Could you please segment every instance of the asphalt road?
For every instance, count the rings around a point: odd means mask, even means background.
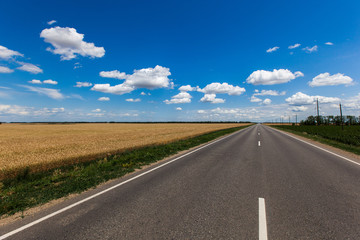
[[[255,125],[143,175],[148,169],[136,173],[71,199],[35,215],[16,222],[10,225],[0,228],[0,236],[15,230],[16,232],[7,239],[260,239],[360,239],[360,166],[309,145],[262,125]],[[115,188],[25,229],[18,228],[112,186]]]

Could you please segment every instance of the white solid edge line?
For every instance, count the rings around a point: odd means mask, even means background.
[[[345,157],[330,151],[323,148],[315,145],[306,141],[303,140],[291,135],[279,130],[272,128],[270,129],[272,129],[283,134],[284,134],[297,140],[307,144],[324,151],[340,158],[342,158],[342,159],[350,162],[360,166],[360,163],[354,161]]]
[[[265,203],[265,199],[263,198],[259,198],[259,240],[266,240],[268,239],[267,230],[266,214]]]
[[[86,198],[70,205],[55,212],[45,216],[37,220],[27,224],[10,232],[0,236],[0,240],[6,239],[6,238],[11,236],[28,228],[35,225],[52,217],[68,210],[76,206],[88,201],[101,195],[105,193],[123,185],[138,178],[156,170],[164,166],[174,162],[180,159],[193,153],[225,139],[234,135],[248,128],[247,127],[245,128],[240,130],[236,132],[222,138],[209,143],[192,151],[178,157],[170,161],[149,170],[136,176],[118,184],[111,187],[93,195]]]

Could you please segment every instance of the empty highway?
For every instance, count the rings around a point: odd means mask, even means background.
[[[257,124],[175,159],[171,159],[104,185],[61,203],[34,215],[0,228],[0,239],[231,239],[360,239],[360,165],[349,161],[305,143],[266,126]]]

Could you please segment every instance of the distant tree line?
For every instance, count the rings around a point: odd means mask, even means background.
[[[330,115],[328,116],[309,116],[304,120],[300,121],[300,125],[342,125],[340,124],[347,125],[360,125],[360,117],[352,116],[351,115],[343,116],[341,120],[341,116],[336,116]]]

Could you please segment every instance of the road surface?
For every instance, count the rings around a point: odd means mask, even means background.
[[[180,158],[157,165],[115,181],[64,202],[34,216],[23,219],[0,229],[0,239],[193,239],[360,239],[360,165],[350,162],[272,129],[258,124],[247,128]],[[80,199],[86,200],[79,204]]]

